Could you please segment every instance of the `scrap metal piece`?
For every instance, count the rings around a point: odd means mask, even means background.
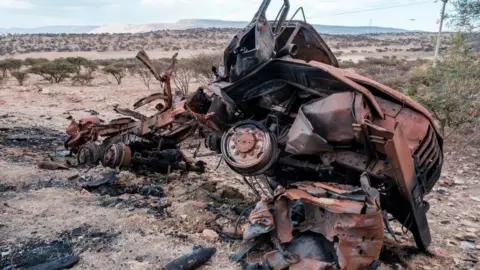
[[[70,168],[66,166],[55,162],[47,161],[37,161],[37,166],[39,169],[54,170],[69,170]]]
[[[77,158],[78,165],[83,166],[83,165],[92,166],[96,165],[102,160],[104,153],[104,149],[103,145],[97,144],[93,142],[88,142],[80,147],[78,151]]]
[[[383,244],[383,236],[384,228],[382,211],[378,200],[379,196],[378,192],[370,186],[367,176],[363,175],[362,186],[360,190],[351,186],[328,183],[302,182],[297,185],[293,184],[293,189],[285,189],[279,185],[275,193],[276,197],[274,212],[270,212],[268,203],[264,201],[259,202],[257,211],[252,212],[247,228],[259,228],[256,234],[245,235],[246,229],[243,236],[257,236],[271,232],[273,227],[275,234],[283,248],[272,251],[264,255],[265,262],[273,269],[284,269],[288,267],[292,269],[361,269],[370,265],[379,257]],[[294,201],[300,201],[303,205],[305,213],[305,220],[296,226],[293,222],[291,212]],[[266,220],[269,226],[255,227],[251,224],[259,224],[258,220]],[[361,191],[363,196],[362,202],[356,197],[348,198]],[[331,193],[346,195],[340,199],[331,198]],[[299,232],[293,236],[294,229]]]
[[[274,218],[269,209],[267,201],[262,200],[257,203],[254,209],[250,214],[248,218],[249,222],[244,229],[243,238],[246,241],[253,239],[259,236],[267,233],[273,230],[275,226]]]
[[[118,143],[114,144],[111,144],[106,150],[104,154],[103,161],[104,166],[112,168],[116,168],[118,167],[125,168],[130,166],[132,157],[131,155],[131,151],[130,147],[123,143]]]
[[[172,261],[163,267],[161,268],[164,270],[191,270],[196,269],[200,267],[209,261],[212,256],[216,253],[216,248],[212,248],[196,247],[192,252]]]

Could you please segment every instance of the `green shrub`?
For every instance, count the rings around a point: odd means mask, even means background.
[[[472,56],[453,51],[441,62],[435,62],[428,65],[426,69],[415,69],[412,73],[410,84],[406,93],[411,96],[430,110],[438,121],[440,126],[441,132],[445,134],[445,127],[456,128],[461,127],[462,125],[475,122],[479,120],[480,101],[480,63]]]
[[[109,74],[113,76],[119,85],[120,85],[123,77],[125,77],[125,70],[121,65],[117,64],[111,64],[111,65],[104,67],[102,71],[106,74]]]
[[[7,71],[11,72],[10,73],[14,71],[18,71],[21,67],[23,63],[23,61],[18,59],[6,59],[0,61],[0,71],[3,77],[7,77]]]
[[[43,78],[51,83],[59,83],[66,79],[70,77],[71,74],[76,72],[76,67],[70,63],[62,59],[57,59],[50,62],[46,62],[34,65],[30,68],[29,72],[35,74],[42,76]]]
[[[23,86],[24,81],[28,78],[28,72],[24,71],[15,71],[11,72],[11,74],[18,82],[20,86]]]
[[[24,65],[28,66],[32,66],[42,63],[49,62],[49,60],[45,58],[26,58],[24,61]]]

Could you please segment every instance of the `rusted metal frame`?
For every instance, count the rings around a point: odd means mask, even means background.
[[[373,108],[373,110],[380,118],[384,119],[385,117],[383,111],[376,100],[372,93],[366,88],[348,78],[344,76],[345,71],[341,69],[319,62],[315,61],[311,61],[307,63],[303,60],[295,59],[289,59],[288,61],[310,66],[318,68],[323,71],[327,73],[336,79],[344,83],[355,90],[364,95],[367,100],[369,101]]]
[[[435,131],[438,137],[441,134],[436,127],[431,113],[426,109],[417,103],[407,96],[406,96],[391,88],[380,83],[350,71],[345,70],[345,76],[350,79],[354,81],[369,85],[390,96],[401,102],[408,107],[423,114],[429,120]]]
[[[305,13],[303,7],[299,7],[296,11],[292,16],[290,20],[290,22],[293,21],[293,20],[300,10],[302,12],[303,20],[306,24],[306,18]]]
[[[327,158],[329,162],[335,162],[340,165],[360,171],[366,171],[368,174],[377,178],[383,178],[387,174],[386,169],[385,162],[382,160],[378,160],[370,167],[366,167],[365,156],[354,152],[346,151],[339,151],[337,152],[327,153],[322,156],[323,158]]]
[[[430,133],[428,138],[426,142],[425,140],[424,147],[425,147],[423,152],[420,154],[419,155],[420,159],[419,160],[420,166],[423,166],[426,161],[428,160],[428,156],[434,151],[436,138],[433,132],[428,132]]]
[[[142,114],[132,110],[128,109],[120,108],[117,107],[113,110],[116,112],[123,115],[132,117],[136,119],[141,121],[145,121],[146,120],[146,116]]]
[[[172,107],[173,99],[170,80],[174,70],[177,60],[178,53],[175,53],[172,58],[172,61],[166,72],[161,76],[153,65],[151,61],[145,51],[141,50],[136,56],[151,72],[154,76],[156,80],[157,80],[163,84],[164,92],[165,97],[166,95],[166,105],[160,113],[166,111]]]
[[[139,100],[133,105],[134,109],[137,109],[150,103],[156,100],[163,99],[161,100],[166,100],[169,98],[163,93],[155,93],[151,95],[146,97]]]
[[[422,157],[423,156],[425,151],[430,144],[431,144],[434,134],[431,127],[429,127],[427,131],[427,135],[426,135],[424,140],[421,142],[422,146],[421,147],[417,149],[416,154],[418,157]]]
[[[287,41],[285,45],[285,46],[293,43],[294,38],[298,35],[298,31],[299,32],[301,28],[301,24],[300,23],[296,23],[296,26],[293,32],[292,33],[292,34]]]
[[[427,171],[431,169],[434,164],[436,164],[436,162],[441,154],[439,150],[440,150],[437,139],[436,141],[435,139],[435,143],[436,145],[434,150],[434,154],[432,158],[427,160],[426,169],[425,171]]]
[[[161,80],[161,76],[160,75],[156,69],[153,64],[150,60],[148,56],[144,50],[142,50],[137,53],[136,58],[142,62],[149,70],[154,76],[156,80]]]
[[[422,202],[415,201],[414,194],[415,190],[420,183],[417,183],[415,178],[416,174],[412,154],[409,148],[401,125],[397,125],[392,138],[388,140],[385,146],[385,150],[395,180],[400,193],[409,205],[409,214],[402,222],[414,235],[415,240],[419,248],[425,248],[431,243],[431,237],[425,212],[422,205],[418,204]]]

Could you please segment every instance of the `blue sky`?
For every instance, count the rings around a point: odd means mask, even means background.
[[[205,19],[240,20],[250,20],[262,0],[0,0],[0,27],[4,28],[17,27],[31,27],[53,25],[95,25],[118,24],[137,24],[167,22],[172,22],[182,19],[200,18]],[[290,0],[293,10],[300,6],[304,6],[309,23],[333,25],[366,26],[371,23],[375,26],[393,27],[414,30],[436,31],[438,27],[438,20],[442,3],[431,0],[310,0]],[[274,18],[282,0],[272,0],[270,11],[267,15],[270,19]]]

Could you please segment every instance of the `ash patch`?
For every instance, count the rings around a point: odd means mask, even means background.
[[[84,189],[90,192],[95,193],[102,195],[119,196],[125,194],[138,194],[144,196],[164,197],[164,193],[163,188],[160,184],[154,183],[144,183],[131,181],[127,183],[123,182],[122,178],[118,178],[120,174],[115,171],[107,171],[103,173],[94,177],[90,176],[83,176],[82,178],[86,180],[82,185]]]
[[[11,128],[4,128],[0,129],[0,144],[4,147],[8,147],[23,148],[32,150],[37,151],[43,151],[43,152],[55,150],[55,148],[63,145],[63,141],[67,139],[66,134],[56,130],[46,128],[30,127],[15,127]]]
[[[105,168],[95,168],[92,172],[87,175],[80,177],[84,182],[80,186],[85,190],[94,194],[100,195],[99,205],[102,207],[109,207],[131,211],[136,209],[147,208],[149,213],[158,217],[164,215],[164,208],[169,206],[168,203],[161,200],[165,195],[162,185],[156,182],[150,182],[152,178],[139,177],[129,172],[120,172]]]
[[[91,229],[87,226],[83,226],[72,230],[62,232],[57,238],[52,241],[45,241],[38,238],[34,238],[19,240],[12,243],[5,243],[0,245],[0,269],[60,269],[68,267],[78,262],[79,256],[84,252],[88,250],[97,252],[102,251],[107,251],[109,244],[117,237],[119,233],[108,231],[102,231],[95,229]]]
[[[16,185],[12,185],[0,184],[0,193],[15,192],[25,192],[38,190],[46,188],[72,189],[80,189],[81,184],[78,180],[74,179],[69,179],[62,177],[54,176],[56,177],[46,177],[30,183],[20,183]]]

